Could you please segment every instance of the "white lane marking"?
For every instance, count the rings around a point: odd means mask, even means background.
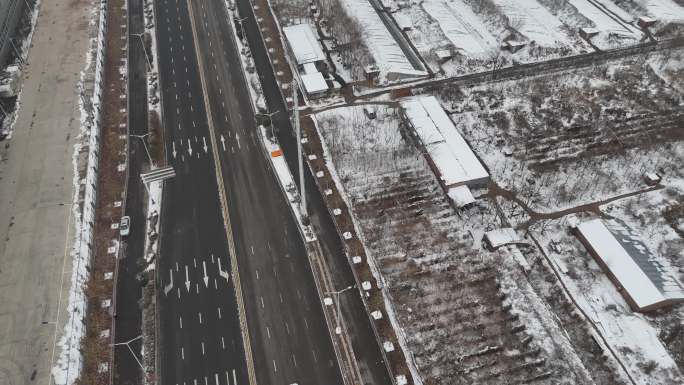
[[[297,363],[296,358],[294,354],[292,354],[292,356],[294,367],[297,367]]]
[[[187,140],[188,146],[188,152],[191,157],[192,155],[192,149],[190,139]]]
[[[215,259],[213,254],[211,254],[211,257],[212,263],[215,263]]]
[[[178,272],[179,270],[179,266],[178,262],[175,263],[176,267],[176,271]]]
[[[267,335],[269,339],[271,338],[270,329],[269,327],[266,327]]]
[[[193,258],[193,264],[195,268],[197,267],[196,258]],[[190,139],[188,139],[188,143],[190,144]]]
[[[274,372],[278,372],[277,371],[276,361],[274,360],[272,360],[274,369]]]
[[[263,296],[260,296],[260,297],[262,308],[265,308],[264,303]]]
[[[312,349],[313,359],[314,357],[314,362],[317,362],[317,358],[316,351]]]
[[[283,302],[283,298],[282,293],[279,293],[280,301],[282,304]]]
[[[230,379],[228,371],[226,371],[226,375],[227,385],[230,385]],[[237,385],[236,383],[235,385]]]
[[[254,248],[252,244],[251,248],[251,252],[253,256],[254,254]]]
[[[202,355],[205,355],[205,347],[204,342],[201,342],[201,345]]]
[[[199,322],[199,324],[202,324],[202,313],[200,312],[198,312]]]
[[[215,381],[216,385],[220,385],[219,381],[219,377],[218,373],[215,373]]]
[[[181,296],[180,293],[180,288],[177,288],[178,299],[179,297],[179,300]]]
[[[184,361],[184,349],[185,348],[181,347],[181,356]]]
[[[308,329],[309,327],[308,322],[306,318],[304,318],[305,327]]]
[[[224,337],[221,337],[221,341],[222,347],[225,351],[225,342]]]
[[[175,142],[172,142],[172,154],[174,159],[176,158],[177,154],[177,152],[175,146]]]
[[[256,273],[256,279],[259,280],[259,272],[257,268]]]
[[[179,321],[180,329],[184,328],[183,327],[182,317],[179,316]]]
[[[217,308],[218,312],[218,318],[221,319],[221,308],[219,307]]]
[[[235,369],[232,369],[233,382],[235,385],[239,384],[237,382],[236,372]]]
[[[240,142],[239,134],[237,132],[236,134],[236,138],[238,149],[241,149]]]
[[[189,276],[188,267],[189,266],[185,265],[185,271],[186,279],[185,283],[187,291],[189,292],[190,288],[190,283]]]
[[[217,283],[217,279],[214,279],[215,287],[216,290],[218,290]]]
[[[290,335],[290,331],[289,326],[287,322],[285,322],[286,331],[288,335]]]
[[[199,294],[199,286],[200,285],[196,284],[196,293]]]
[[[225,140],[224,136],[221,134],[220,138],[222,145],[222,147],[224,152],[226,151]]]
[[[208,385],[208,380],[206,376],[204,376],[204,381],[205,379],[204,383],[205,381],[205,385]]]

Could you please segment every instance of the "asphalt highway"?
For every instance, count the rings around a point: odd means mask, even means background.
[[[197,28],[197,35],[215,133],[231,219],[252,347],[257,384],[335,385],[343,384],[302,240],[288,206],[258,142],[256,122],[252,112],[249,92],[242,71],[228,16],[222,2],[190,1]]]
[[[233,284],[229,277],[228,246],[219,204],[213,158],[209,148],[207,123],[186,1],[174,0],[156,0],[158,56],[165,142],[168,163],[174,167],[177,176],[165,182],[161,221],[161,247],[158,267],[159,289],[159,367],[162,384],[207,385],[224,385],[247,384],[247,371],[243,349]]]
[[[346,322],[353,349],[365,384],[379,385],[393,383],[384,360],[358,290],[344,292],[340,297],[340,309]],[[309,213],[324,253],[333,283],[338,290],[354,284],[355,280],[340,238],[309,168],[305,167],[304,172]],[[264,93],[266,103],[269,111],[286,111],[287,107],[280,91],[278,83],[269,63],[269,57],[249,0],[237,0],[237,6],[242,22]],[[298,181],[298,171],[294,130],[287,114],[278,113],[273,116],[273,122],[278,139],[285,153],[289,168]]]
[[[160,332],[159,349],[161,384],[247,384],[247,359],[242,344],[235,293],[231,277],[226,234],[221,213],[212,146],[186,1],[158,0],[156,4],[158,49],[167,159],[178,175],[165,183],[161,230],[161,256],[158,268],[160,295]],[[207,89],[224,185],[226,190],[235,247],[241,279],[257,384],[336,385],[342,382],[303,245],[288,208],[256,140],[254,118],[233,42],[225,40],[229,26],[222,2],[192,2]]]

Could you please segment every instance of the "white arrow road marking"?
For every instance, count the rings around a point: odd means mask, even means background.
[[[190,288],[190,283],[188,270],[188,266],[186,264],[185,268],[185,272],[186,278],[185,285],[188,292],[189,292]]]
[[[228,272],[227,271],[223,271],[221,267],[221,262],[220,258],[217,257],[219,271],[219,275],[224,278],[225,278],[227,282],[229,282],[230,276]]]
[[[172,269],[170,269],[170,282],[169,284],[165,286],[164,291],[165,295],[168,295],[168,291],[169,293],[171,289],[172,291],[173,285],[173,278]]]
[[[206,139],[207,138],[203,137],[203,148],[205,152],[206,154],[208,149],[207,145],[206,140]]]
[[[204,261],[202,262],[203,266],[203,270],[204,274],[203,279],[206,287],[208,288],[208,281],[209,279],[207,275],[206,264],[206,262]]]
[[[224,152],[226,151],[225,140],[224,136],[222,135],[221,134],[220,138],[222,145],[223,150]]]
[[[187,141],[188,145],[188,152],[191,157],[192,155],[192,149],[190,140],[188,137]]]
[[[172,142],[172,154],[174,159],[176,158],[177,154],[175,146],[175,142]]]

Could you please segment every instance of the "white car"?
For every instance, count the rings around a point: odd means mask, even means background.
[[[123,236],[128,236],[130,232],[130,217],[128,216],[123,216],[120,221],[120,227],[119,225],[120,235]]]

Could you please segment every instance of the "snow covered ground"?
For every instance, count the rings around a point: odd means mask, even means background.
[[[412,21],[412,28],[405,32],[434,71],[450,76],[482,71],[493,67],[509,66],[519,62],[526,63],[573,55],[598,49],[603,50],[631,46],[644,41],[645,35],[637,25],[637,19],[642,16],[649,16],[659,21],[652,29],[658,39],[672,38],[681,33],[683,7],[670,0],[659,1],[639,0],[620,1],[604,0],[496,0],[485,1],[464,0],[427,0],[420,2],[403,3],[399,6],[391,7],[396,19],[408,19]],[[436,51],[447,49],[455,54],[453,59],[441,62],[437,60]],[[595,31],[598,35],[590,37],[591,45],[579,35],[582,28]],[[508,41],[524,44],[519,49],[510,51],[503,48]]]
[[[544,212],[563,209],[612,197],[646,188],[643,181],[644,173],[661,169],[667,173],[677,173],[684,134],[679,127],[684,97],[679,90],[681,80],[679,67],[670,61],[669,67],[663,67],[657,54],[649,59],[636,57],[594,68],[590,71],[580,71],[475,87],[458,91],[444,90],[441,96],[444,105],[453,111],[452,119],[487,166],[499,186],[514,192],[534,210]],[[673,59],[680,54],[676,52],[664,54]],[[676,79],[669,83],[664,76]]]
[[[378,106],[378,118],[369,121],[358,106],[334,109],[316,115],[325,142],[327,162],[343,195],[353,211],[360,235],[368,252],[369,262],[387,294],[388,311],[394,314],[397,333],[405,338],[409,357],[413,357],[423,383],[448,384],[496,384],[504,375],[508,380],[546,384],[621,384],[616,363],[599,359],[594,353],[577,345],[577,338],[590,339],[581,321],[563,319],[557,313],[562,306],[552,307],[545,303],[545,293],[527,279],[514,249],[503,249],[491,254],[480,245],[483,232],[501,226],[495,207],[489,199],[481,198],[471,211],[457,213],[450,205],[420,152],[400,136],[398,116],[393,106]],[[572,328],[572,337],[565,329]]]

